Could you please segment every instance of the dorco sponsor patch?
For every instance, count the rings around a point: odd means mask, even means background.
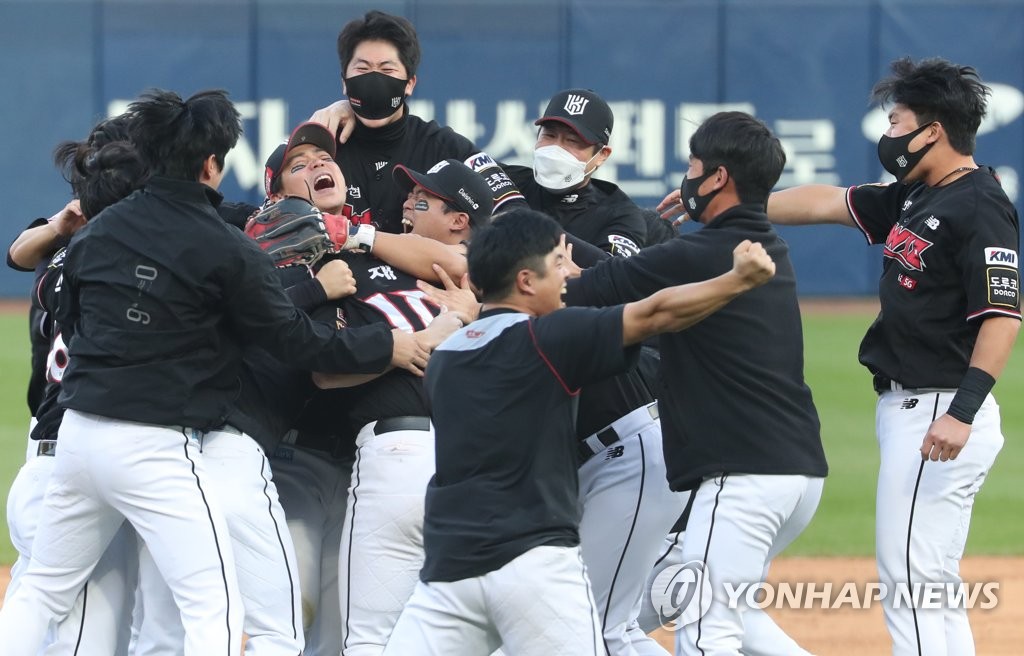
[[[988,301],[990,305],[1018,308],[1019,304],[1019,282],[1017,270],[1003,267],[992,267],[987,270]]]
[[[985,264],[1011,267],[1017,270],[1018,266],[1018,255],[1016,251],[1010,249],[995,247],[987,247],[985,250]]]

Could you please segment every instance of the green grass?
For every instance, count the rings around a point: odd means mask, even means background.
[[[873,317],[865,314],[838,315],[804,313],[805,373],[821,418],[823,439],[830,468],[821,503],[812,524],[785,553],[789,555],[872,555],[874,550],[874,503],[879,457],[874,430],[874,407],[876,399],[868,372],[856,362],[860,339]],[[1006,441],[993,469],[976,500],[967,549],[968,554],[1024,554],[1024,524],[1021,520],[1024,506],[1024,490],[1019,482],[1024,475],[1024,408],[1016,401],[1024,396],[1024,340],[1020,340],[994,391],[1001,404],[1003,434]]]
[[[868,314],[834,315],[813,313],[805,315],[806,373],[822,420],[823,436],[831,471],[818,512],[809,529],[785,552],[790,555],[869,555],[873,553],[874,495],[878,463],[878,451],[874,433],[874,395],[867,372],[855,360],[860,339],[871,318]],[[995,391],[1001,403],[1006,444],[976,502],[968,549],[969,554],[1024,554],[1024,523],[1022,519],[1024,488],[1019,482],[1024,476],[1024,406],[1016,401],[1024,397],[1024,340],[1020,341]],[[0,489],[7,490],[23,460],[28,414],[25,402],[25,386],[28,376],[27,320],[24,315],[0,314],[0,449]],[[0,529],[0,563],[12,563],[15,556],[5,529]]]

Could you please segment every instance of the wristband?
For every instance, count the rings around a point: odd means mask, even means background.
[[[368,224],[361,224],[357,226],[353,224],[349,229],[349,235],[344,245],[343,250],[350,250],[361,249],[366,252],[372,252],[375,236],[375,226]]]
[[[985,400],[995,383],[995,379],[985,371],[976,367],[970,367],[965,374],[955,395],[947,411],[948,415],[966,424],[972,424],[976,414]]]

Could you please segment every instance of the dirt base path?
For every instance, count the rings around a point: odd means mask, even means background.
[[[870,609],[852,609],[848,604],[837,610],[807,609],[785,610],[768,609],[770,614],[780,626],[804,648],[821,656],[857,656],[890,654],[891,648],[880,605],[876,603]],[[1024,652],[1024,558],[998,557],[968,557],[962,563],[962,577],[967,582],[997,582],[1000,586],[996,594],[999,603],[992,609],[968,611],[979,655],[1016,655]],[[773,565],[769,581],[833,583],[836,590],[847,581],[863,583],[876,580],[875,563],[871,558],[790,558],[777,560]],[[671,651],[673,636],[664,630],[657,634],[658,641]]]

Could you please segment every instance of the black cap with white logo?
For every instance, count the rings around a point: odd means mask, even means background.
[[[425,173],[416,172],[402,165],[396,165],[393,175],[396,182],[407,194],[418,184],[433,195],[442,199],[455,209],[468,214],[475,229],[486,225],[490,218],[493,207],[492,190],[485,179],[460,161],[455,159],[446,159],[436,164]]]
[[[542,117],[535,121],[535,125],[541,125],[546,122],[558,122],[569,126],[588,144],[608,144],[613,126],[614,118],[611,110],[607,103],[593,91],[588,89],[569,89],[560,92],[552,97]]]

